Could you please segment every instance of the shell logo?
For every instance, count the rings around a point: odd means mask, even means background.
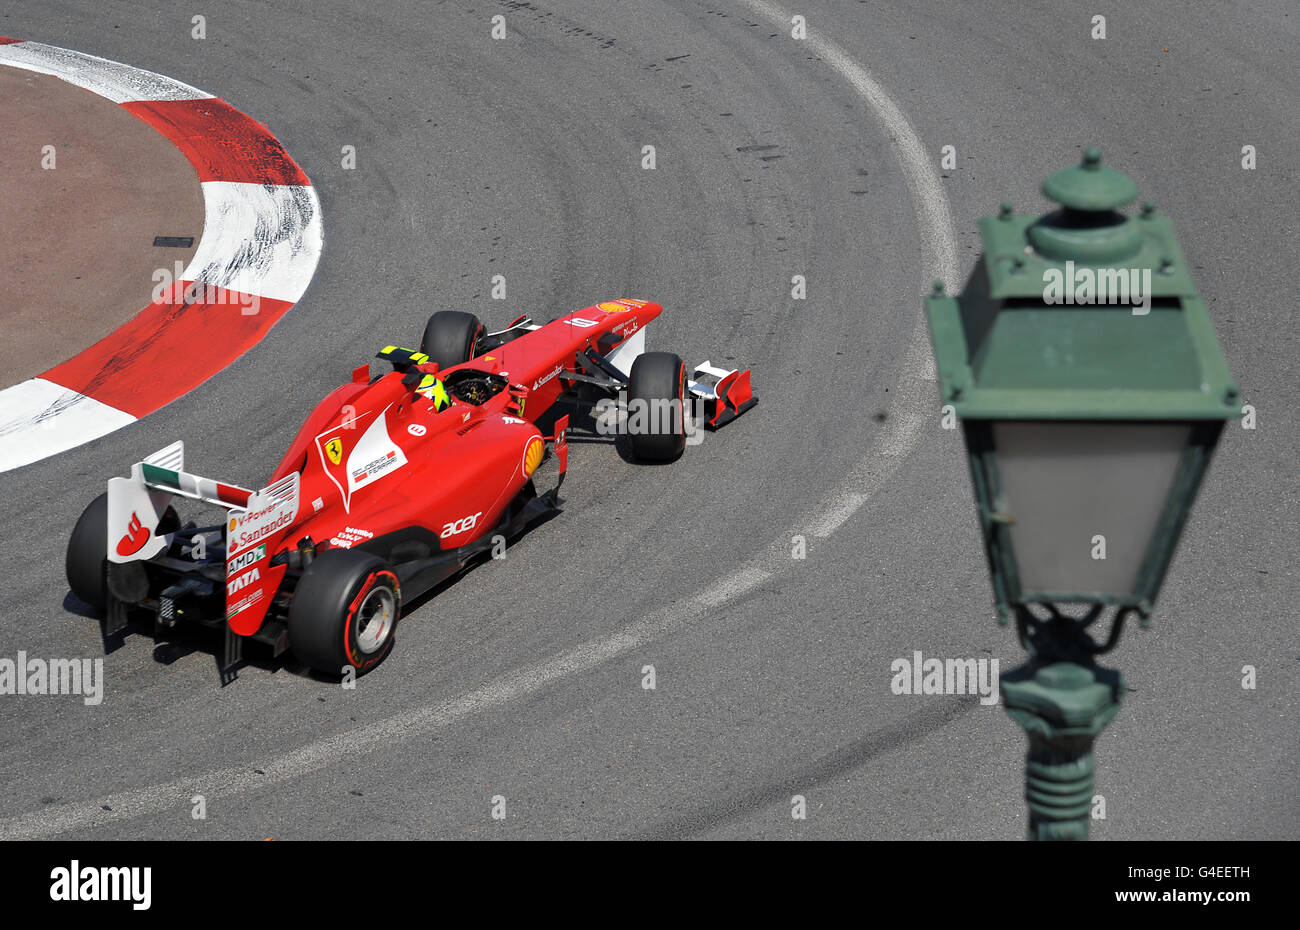
[[[545,442],[539,437],[535,436],[530,438],[525,447],[523,458],[523,470],[526,477],[531,477],[540,465],[544,456]]]
[[[229,521],[229,529],[231,533],[236,529],[237,523],[236,519],[232,518]]]
[[[627,312],[631,307],[620,303],[612,302],[603,302],[597,305],[599,309],[605,312],[610,313]]]

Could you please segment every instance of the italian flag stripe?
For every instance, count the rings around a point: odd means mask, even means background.
[[[243,508],[247,507],[252,495],[251,491],[191,474],[162,468],[146,463],[142,463],[142,472],[145,482],[149,485],[172,491],[181,495],[226,506]]]
[[[247,507],[252,496],[252,492],[238,487],[220,483],[216,483],[217,495],[219,499],[237,502],[240,507]]]
[[[144,462],[142,468],[143,477],[147,483],[161,485],[179,489],[179,472],[161,468]]]

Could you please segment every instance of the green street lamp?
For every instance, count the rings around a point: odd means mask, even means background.
[[[1138,216],[1118,212],[1138,197],[1135,182],[1101,163],[1100,151],[1090,148],[1079,165],[1051,175],[1041,189],[1060,208],[1040,217],[1014,214],[1006,203],[998,215],[978,221],[984,253],[960,297],[947,296],[940,281],[926,302],[942,398],[962,423],[999,622],[1015,620],[1021,643],[1030,653],[1025,665],[1001,677],[1006,710],[1028,733],[1027,790],[1031,839],[1086,839],[1092,798],[1092,742],[1118,710],[1123,684],[1118,672],[1096,666],[1095,656],[1114,648],[1126,617],[1136,611],[1145,627],[1225,420],[1240,414],[1240,400],[1205,306],[1193,283],[1170,222],[1147,203]],[[1099,643],[1086,631],[1109,607],[1113,612],[1109,635]]]

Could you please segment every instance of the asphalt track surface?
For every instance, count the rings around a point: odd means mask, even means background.
[[[730,1],[206,4],[208,39],[190,39],[189,4],[0,3],[0,33],[65,46],[158,71],[215,93],[269,125],[318,187],[325,217],[325,253],[311,289],[260,345],[198,391],[98,442],[0,477],[0,656],[99,656],[100,630],[68,594],[62,570],[65,539],[84,504],[139,457],[183,437],[192,471],[257,487],[312,404],[381,345],[416,339],[428,312],[469,308],[496,325],[523,311],[545,318],[610,296],[652,297],[668,309],[650,331],[650,347],[753,366],[760,407],[665,468],[630,465],[608,443],[574,436],[565,512],[404,619],[393,656],[351,692],[283,663],[255,662],[220,689],[211,641],[159,647],[140,634],[107,656],[105,703],[91,708],[73,696],[0,698],[0,836],[208,838],[520,837],[1021,838],[1025,825],[1021,787],[1023,735],[1000,708],[961,697],[892,695],[890,662],[913,655],[1021,659],[1012,634],[995,624],[959,434],[942,430],[917,323],[929,280],[948,263],[957,289],[977,257],[976,219],[1004,200],[1041,212],[1038,183],[1094,143],[1174,220],[1258,429],[1229,427],[1148,631],[1130,631],[1112,657],[1130,686],[1121,713],[1098,743],[1099,839],[1283,838],[1296,835],[1300,653],[1296,646],[1297,331],[1289,295],[1296,265],[1297,11],[1286,1],[1216,4],[1212,14],[1171,2],[1115,7],[1104,43],[1088,38],[1090,16],[1072,4],[799,2],[817,44],[793,40],[767,3]],[[853,67],[865,69],[915,130],[929,162],[908,163],[908,131],[886,118]],[[490,276],[507,276],[508,300],[489,299]],[[808,300],[789,299],[793,274],[807,275]],[[958,168],[938,169],[940,146],[956,146]],[[508,39],[490,40],[490,17],[506,16]],[[1259,170],[1240,169],[1244,144],[1258,148]],[[341,146],[356,145],[357,170],[340,169]],[[807,535],[807,559],[790,559],[792,535]],[[641,170],[641,146],[657,146],[657,169]],[[791,819],[793,794],[808,798],[808,819]],[[192,795],[206,795],[207,820],[191,818]],[[1241,688],[1242,666],[1258,668],[1258,689]],[[643,666],[656,668],[657,690],[641,688]]]

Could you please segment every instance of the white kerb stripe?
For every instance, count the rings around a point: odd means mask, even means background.
[[[158,101],[204,99],[214,96],[189,85],[159,74],[83,53],[34,42],[21,42],[0,46],[0,63],[44,74],[52,75],[100,95],[119,104],[132,101]]]
[[[293,303],[302,295],[314,274],[323,245],[323,232],[319,202],[313,187],[212,181],[202,183],[206,215],[204,231],[193,259],[182,275],[182,279]]]
[[[47,380],[34,378],[0,391],[0,472],[11,470],[86,443],[135,421],[136,417]]]

